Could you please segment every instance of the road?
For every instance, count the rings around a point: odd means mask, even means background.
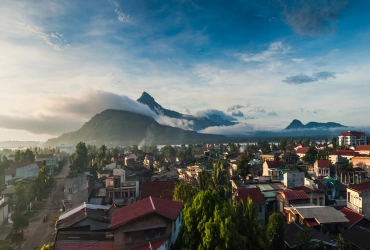
[[[37,212],[29,221],[29,225],[24,231],[24,240],[18,249],[25,250],[32,250],[36,247],[41,247],[43,244],[52,242],[54,240],[55,232],[55,228],[50,226],[50,223],[54,214],[60,214],[60,210],[62,205],[63,193],[62,189],[64,186],[65,177],[68,175],[69,168],[68,164],[63,167],[59,174],[55,176],[53,176],[57,183],[55,187],[51,190],[50,195],[47,199],[45,203],[44,208]],[[43,222],[44,215],[47,215],[47,221]]]

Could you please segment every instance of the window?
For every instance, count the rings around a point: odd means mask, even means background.
[[[132,233],[130,232],[126,232],[126,243],[132,243]]]
[[[148,242],[149,240],[150,242],[151,238],[150,230],[145,230],[145,238]]]
[[[160,237],[160,229],[155,229],[155,239],[159,239]]]
[[[349,203],[350,201],[350,192],[347,193],[347,199]]]

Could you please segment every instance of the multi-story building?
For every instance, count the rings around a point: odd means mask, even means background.
[[[365,215],[365,217],[370,218],[370,182],[366,182],[360,184],[349,186],[347,189],[347,207],[361,214]]]
[[[113,169],[112,175],[108,176],[106,180],[106,192],[107,198],[111,198],[115,204],[122,205],[127,205],[137,201],[140,195],[139,190],[139,181],[126,181],[126,175],[124,169]]]
[[[341,135],[338,136],[338,142],[340,146],[347,146],[366,145],[367,143],[367,138],[364,132],[350,131],[346,132],[342,132]]]
[[[314,168],[315,174],[317,178],[321,178],[330,176],[330,164],[329,160],[316,160],[316,162],[314,164]]]
[[[50,175],[52,175],[54,174],[54,170],[57,166],[56,154],[39,154],[35,156],[35,161],[37,162],[41,162],[45,161],[46,166],[48,166],[50,170]]]
[[[9,168],[5,173],[5,182],[12,179],[26,177],[36,177],[38,174],[40,167],[42,166],[40,162],[13,162],[15,163],[11,163]]]

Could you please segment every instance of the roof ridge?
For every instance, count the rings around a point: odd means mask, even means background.
[[[156,210],[151,196],[149,196],[150,201],[154,211],[155,210]]]

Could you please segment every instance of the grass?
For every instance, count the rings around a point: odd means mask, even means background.
[[[37,210],[32,210],[34,209],[30,210],[29,210],[23,214],[28,218],[26,219],[29,219],[39,211]]]
[[[59,218],[59,214],[54,214],[52,217],[52,219],[50,223],[50,227],[55,227],[55,224],[56,222]]]
[[[9,242],[7,241],[9,240],[3,240],[1,241],[0,242],[0,249],[5,250],[13,250],[11,247]]]

